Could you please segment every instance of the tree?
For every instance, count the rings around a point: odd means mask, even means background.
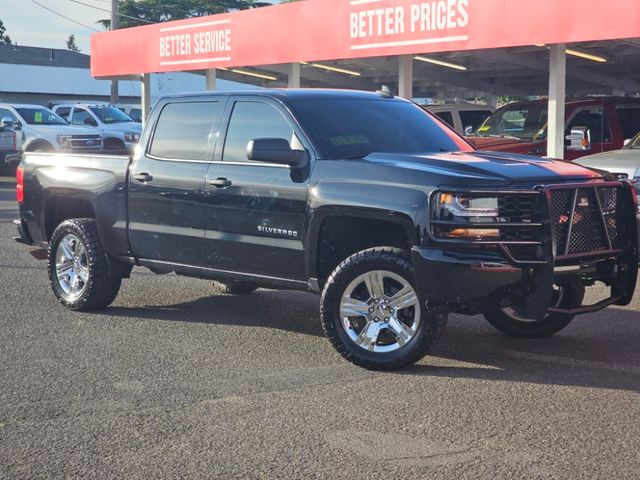
[[[68,50],[75,52],[80,52],[81,50],[77,46],[75,42],[75,35],[71,34],[66,41],[66,45]]]
[[[257,0],[183,0],[179,2],[166,2],[166,0],[119,0],[120,28],[124,28],[187,18],[198,17],[257,7],[268,6],[273,3]],[[110,19],[98,21],[106,29],[110,28]]]
[[[6,32],[6,28],[1,20],[0,21],[0,44],[12,45],[12,42],[10,38],[5,32]]]

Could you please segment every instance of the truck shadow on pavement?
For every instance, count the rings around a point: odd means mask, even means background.
[[[553,337],[539,340],[526,340],[509,338],[493,329],[482,317],[452,317],[440,341],[431,354],[419,363],[395,374],[400,375],[458,378],[612,389],[640,392],[640,312],[611,308],[596,314],[579,317],[566,329]],[[109,315],[131,318],[279,329],[300,334],[324,337],[318,316],[318,296],[300,292],[260,290],[250,295],[240,296],[221,295],[199,298],[189,302],[168,305],[137,308],[123,307],[112,307],[107,310]]]
[[[637,343],[640,338],[640,312],[611,308],[595,314],[576,317],[573,323],[563,331],[550,338],[531,340],[509,338],[493,329],[482,317],[467,318],[453,317],[441,340],[430,355],[423,361],[398,373],[402,375],[435,376],[543,384],[640,391],[640,350]]]
[[[231,295],[219,294],[200,298],[187,302],[168,305],[151,306],[139,308],[123,307],[110,307],[106,312],[111,316],[121,316],[129,318],[164,320],[181,322],[268,328],[273,328],[307,335],[324,336],[318,317],[318,296],[303,292],[259,290],[249,295]]]

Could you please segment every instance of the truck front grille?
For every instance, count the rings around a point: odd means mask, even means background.
[[[558,257],[602,251],[617,248],[618,230],[618,220],[617,216],[619,195],[616,187],[585,187],[581,188],[553,190],[551,194],[551,210],[555,233],[556,251]]]
[[[75,135],[70,138],[69,145],[70,151],[94,151],[102,149],[102,143],[100,135]]]

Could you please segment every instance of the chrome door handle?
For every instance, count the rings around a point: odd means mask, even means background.
[[[134,179],[140,182],[144,183],[149,182],[153,180],[153,176],[148,173],[144,172],[136,174],[133,175]]]
[[[209,185],[214,186],[218,188],[227,188],[232,185],[232,182],[226,178],[220,177],[218,178],[209,180],[208,183]]]

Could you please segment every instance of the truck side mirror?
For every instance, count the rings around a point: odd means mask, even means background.
[[[472,135],[473,133],[473,126],[469,125],[464,127],[464,135],[467,136]]]
[[[577,126],[571,129],[571,134],[564,138],[569,141],[569,143],[566,148],[568,150],[579,151],[583,151],[591,149],[591,144],[590,131],[588,127]]]
[[[628,138],[630,139],[625,139],[623,143],[623,147],[625,147],[630,143],[632,139]]]
[[[280,138],[262,138],[249,141],[247,147],[247,156],[249,160],[270,163],[288,165],[295,168],[301,168],[305,166],[308,160],[308,155],[306,151],[302,150],[293,150],[287,140]]]
[[[8,117],[3,117],[0,123],[2,124],[0,126],[6,128],[10,128],[14,127],[14,123],[12,118],[7,116]]]
[[[92,118],[88,117],[84,119],[84,124],[94,127],[95,127],[98,125],[96,121]]]

